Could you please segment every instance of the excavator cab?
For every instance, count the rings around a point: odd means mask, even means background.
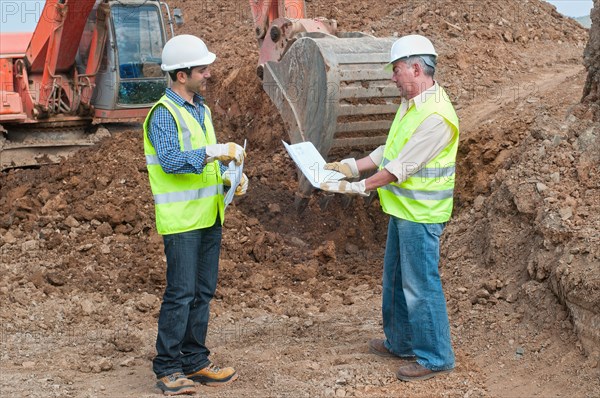
[[[138,1],[128,2],[121,0],[110,2],[110,15],[106,49],[96,79],[97,88],[91,101],[95,109],[96,123],[113,116],[124,120],[144,117],[147,111],[163,94],[168,84],[168,75],[160,69],[162,49],[167,39],[159,3],[155,2],[146,2],[142,4]],[[85,60],[89,48],[83,42],[79,50]],[[96,21],[91,17],[85,30],[92,31]]]

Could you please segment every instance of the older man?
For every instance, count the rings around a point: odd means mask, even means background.
[[[358,178],[362,171],[378,169],[376,174],[358,182],[326,182],[320,187],[326,191],[346,194],[366,196],[370,190],[378,189],[382,210],[390,216],[384,261],[382,310],[385,339],[374,339],[368,342],[370,351],[379,356],[404,358],[407,362],[397,370],[397,377],[404,381],[424,380],[452,370],[455,365],[445,300],[438,269],[440,236],[452,213],[455,163],[459,139],[458,117],[445,91],[434,80],[437,54],[430,40],[420,35],[409,35],[398,39],[392,46],[390,63],[385,67],[392,70],[392,79],[398,87],[402,101],[390,130],[386,144],[359,161],[352,158],[329,164],[325,168],[341,171],[348,178]]]

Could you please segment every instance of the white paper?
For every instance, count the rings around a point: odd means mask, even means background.
[[[227,172],[230,178],[231,186],[227,192],[224,199],[225,204],[225,208],[232,202],[235,194],[235,192],[241,181],[243,172],[244,160],[238,167],[235,163],[235,161],[231,161],[228,166]],[[246,149],[247,140],[245,140],[243,148]]]
[[[343,174],[335,171],[324,169],[326,162],[321,155],[312,142],[306,142],[290,145],[283,141],[282,141],[288,153],[306,178],[314,188],[320,188],[320,184],[327,181],[337,181],[345,177]]]

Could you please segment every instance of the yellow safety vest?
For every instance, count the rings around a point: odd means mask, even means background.
[[[413,106],[401,118],[399,109],[391,127],[385,147],[384,159],[379,169],[383,169],[389,162],[397,158],[400,152],[423,121],[433,114],[437,114],[441,116],[450,124],[454,134],[450,143],[432,160],[402,183],[391,183],[378,190],[383,211],[398,218],[421,223],[442,223],[449,220],[452,212],[455,175],[455,162],[459,139],[459,124],[457,115],[449,98],[443,88],[439,87],[435,95],[430,96],[419,108]],[[421,165],[412,165],[416,169]]]
[[[199,149],[217,142],[208,107],[205,107],[207,116],[204,121],[205,134],[200,124],[185,108],[177,105],[165,95],[154,106],[148,114],[143,126],[144,132],[144,148],[150,184],[154,198],[157,230],[159,234],[164,235],[179,233],[210,227],[214,224],[218,213],[222,224],[224,220],[224,204],[223,185],[218,160],[207,164],[201,174],[166,174],[159,163],[156,151],[148,137],[149,126],[152,113],[157,106],[164,106],[172,115],[177,125],[180,148],[182,152]]]

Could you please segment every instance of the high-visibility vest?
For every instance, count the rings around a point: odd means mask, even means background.
[[[402,117],[399,109],[392,125],[386,142],[383,161],[379,168],[383,169],[388,163],[397,158],[400,152],[424,120],[433,114],[437,114],[443,117],[451,126],[453,133],[451,141],[436,157],[418,171],[401,183],[391,183],[378,190],[383,211],[398,218],[421,223],[442,223],[449,220],[452,212],[455,175],[455,162],[459,139],[459,124],[457,115],[449,98],[443,88],[439,87],[435,95],[431,95],[419,108],[412,106]],[[403,165],[407,170],[418,169],[421,165]]]
[[[218,160],[207,164],[201,174],[166,174],[159,163],[156,151],[148,137],[149,127],[152,113],[157,106],[163,106],[172,114],[177,126],[179,143],[181,152],[199,149],[217,142],[208,107],[205,107],[207,116],[204,121],[205,133],[196,119],[183,107],[176,104],[165,95],[154,106],[149,113],[144,123],[144,148],[150,184],[154,198],[157,230],[159,234],[164,235],[179,233],[210,227],[214,224],[218,213],[222,224],[224,220],[224,202],[223,185]]]

